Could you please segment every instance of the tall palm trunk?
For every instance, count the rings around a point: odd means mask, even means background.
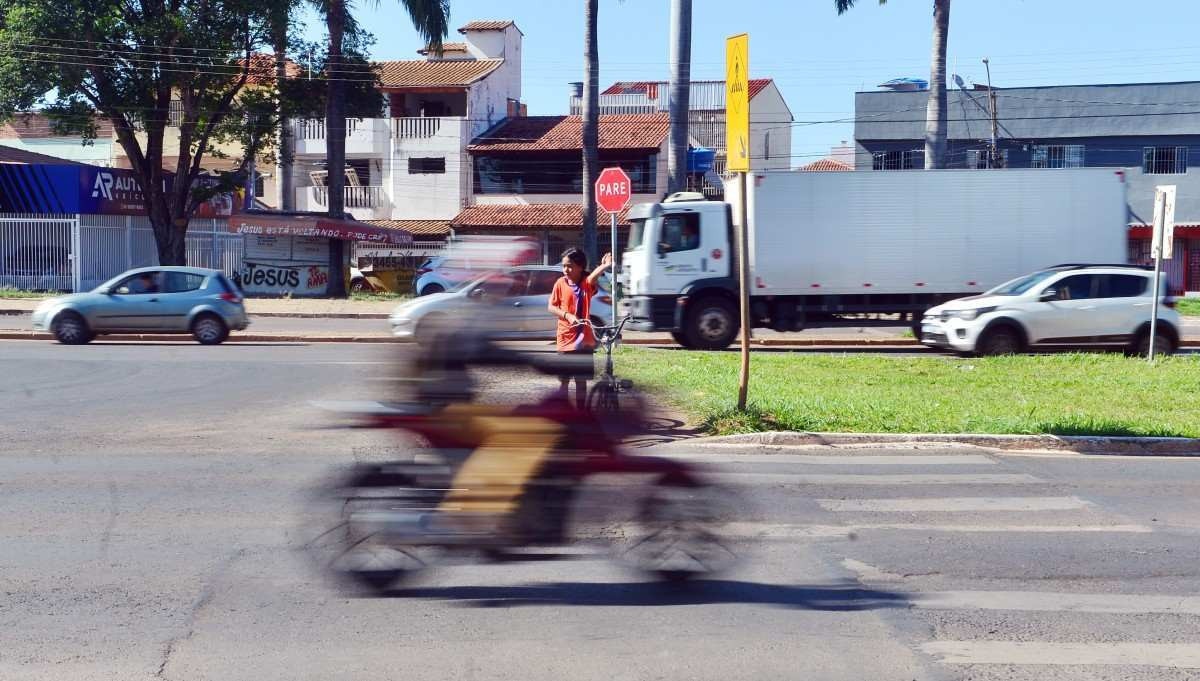
[[[330,0],[326,17],[329,39],[329,46],[326,70],[328,79],[326,117],[326,144],[328,199],[328,213],[331,218],[340,219],[344,216],[345,153],[346,129],[342,76],[342,47],[345,28],[346,8],[344,0]],[[329,295],[336,297],[345,297],[345,275],[343,265],[345,241],[332,238],[330,249],[330,276]]]
[[[946,60],[950,6],[951,0],[934,0],[934,22],[932,38],[932,49],[930,87],[927,109],[925,133],[925,169],[944,169],[947,144],[947,111]]]
[[[668,154],[668,193],[686,190],[688,133],[689,121],[691,35],[692,21],[692,0],[671,0],[671,40],[670,51],[671,67],[669,91],[670,132]]]
[[[590,263],[598,263],[596,223],[597,210],[594,192],[594,184],[599,172],[598,143],[599,122],[598,97],[599,64],[598,59],[597,32],[598,0],[585,0],[585,67],[582,118],[583,167],[582,171],[583,209],[582,237],[584,250]]]

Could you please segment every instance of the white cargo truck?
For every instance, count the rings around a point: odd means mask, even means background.
[[[1046,267],[1066,263],[1124,263],[1127,258],[1127,212],[1123,172],[1114,168],[873,172],[764,172],[749,175],[747,201],[752,325],[786,332],[812,326],[919,323],[924,310],[948,300],[981,293],[1007,280]],[[739,326],[736,243],[733,208],[738,202],[737,187],[730,182],[726,202],[703,201],[701,194],[678,194],[661,203],[634,205],[629,212],[631,231],[623,262],[629,287],[631,331],[669,331],[678,343],[691,348],[720,349],[734,341]]]

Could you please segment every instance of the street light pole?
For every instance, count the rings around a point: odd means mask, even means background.
[[[998,126],[996,100],[995,93],[991,85],[989,59],[985,57],[982,61],[987,72],[987,76],[991,125],[991,142],[988,165],[989,169],[998,167]]]

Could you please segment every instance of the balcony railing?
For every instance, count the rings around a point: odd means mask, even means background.
[[[428,138],[436,136],[441,127],[442,118],[434,117],[397,117],[392,119],[392,138],[397,139]]]
[[[296,123],[295,130],[296,138],[301,141],[310,140],[324,140],[326,137],[326,127],[325,120],[321,119],[302,119]],[[354,135],[363,119],[346,119],[346,137]]]
[[[383,204],[383,186],[345,186],[344,191],[344,208],[376,208]],[[322,186],[314,186],[310,188],[313,201],[318,205],[325,208],[328,204],[329,188]]]

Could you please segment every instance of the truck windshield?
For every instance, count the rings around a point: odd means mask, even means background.
[[[1058,273],[1054,270],[1041,271],[1015,279],[1000,285],[987,292],[990,295],[1019,295],[1027,291],[1051,276]]]
[[[640,249],[645,239],[645,232],[649,223],[654,219],[645,218],[637,219],[630,219],[630,230],[627,250],[633,251]]]

